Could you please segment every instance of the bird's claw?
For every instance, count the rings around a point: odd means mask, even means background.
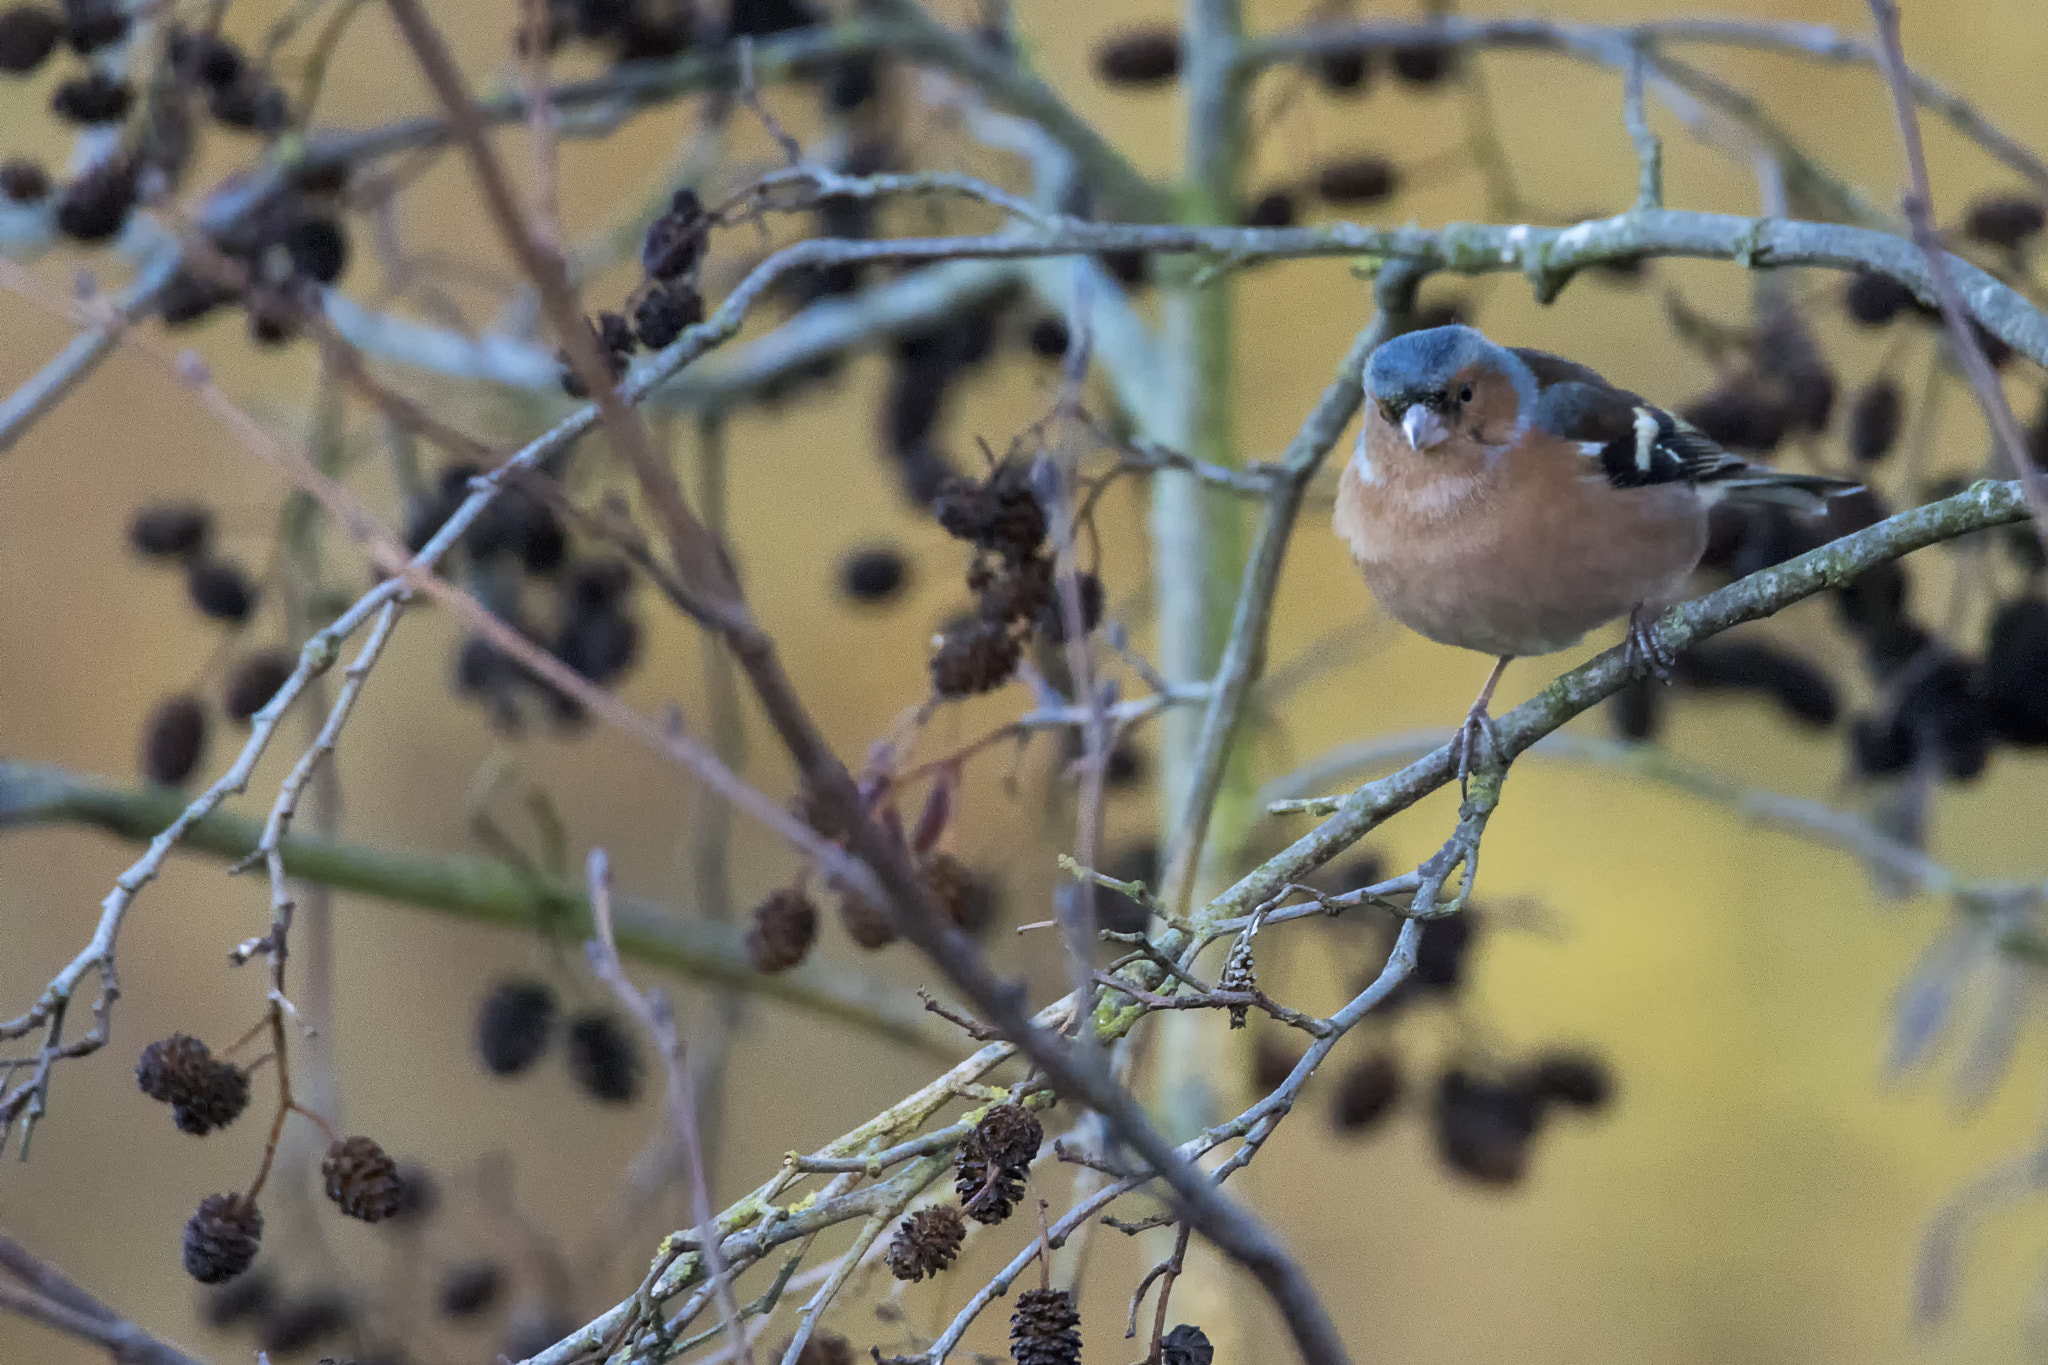
[[[1460,787],[1461,799],[1469,799],[1469,777],[1475,769],[1475,753],[1482,745],[1488,758],[1498,751],[1497,734],[1493,720],[1483,705],[1475,705],[1468,713],[1459,731],[1458,740],[1458,764],[1457,773]]]
[[[1638,610],[1631,614],[1625,642],[1624,657],[1626,667],[1632,672],[1645,672],[1659,682],[1670,684],[1672,670],[1679,656],[1657,637],[1653,624]]]

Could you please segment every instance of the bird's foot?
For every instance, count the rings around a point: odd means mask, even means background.
[[[1481,700],[1470,709],[1458,733],[1458,771],[1461,799],[1469,799],[1469,778],[1476,766],[1475,761],[1483,747],[1484,756],[1489,759],[1498,752],[1497,733],[1485,701]]]
[[[1630,615],[1624,650],[1625,665],[1632,673],[1645,672],[1659,682],[1670,684],[1671,672],[1677,661],[1677,654],[1658,639],[1653,623],[1642,607],[1637,607]]]

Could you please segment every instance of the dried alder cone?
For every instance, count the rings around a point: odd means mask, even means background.
[[[896,1279],[919,1282],[928,1275],[935,1275],[949,1267],[957,1256],[965,1235],[965,1223],[961,1210],[949,1204],[915,1211],[900,1224],[886,1253],[886,1263]]]
[[[1029,1166],[1041,1144],[1044,1132],[1038,1118],[1018,1104],[994,1105],[962,1144],[957,1157],[955,1189],[965,1213],[985,1224],[994,1225],[1006,1219],[1022,1194]]]
[[[141,1055],[136,1072],[139,1087],[151,1098],[172,1105],[174,1122],[183,1131],[200,1137],[235,1120],[246,1108],[250,1097],[249,1075],[234,1064],[214,1060],[205,1042],[183,1034],[175,1034],[146,1046]]]
[[[396,1164],[373,1138],[357,1135],[332,1143],[322,1164],[326,1196],[346,1215],[373,1224],[391,1215],[400,1206],[402,1191]]]
[[[775,890],[756,907],[745,940],[748,956],[755,968],[763,973],[778,973],[800,965],[817,937],[817,909],[799,886]]]
[[[1218,984],[1218,991],[1234,994],[1254,993],[1258,989],[1251,934],[1248,930],[1234,942]],[[1248,1005],[1233,1004],[1228,1007],[1231,1029],[1245,1028]]]
[[[183,1258],[185,1270],[202,1284],[219,1284],[245,1272],[258,1254],[264,1219],[252,1198],[241,1192],[206,1196],[185,1228]]]
[[[1011,1353],[1016,1365],[1077,1365],[1080,1355],[1079,1315],[1067,1290],[1033,1289],[1022,1293],[1012,1318]]]

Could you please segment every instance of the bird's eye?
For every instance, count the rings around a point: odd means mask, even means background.
[[[1466,384],[1460,389],[1459,396],[1460,403],[1469,403],[1473,397],[1473,389],[1470,384]]]

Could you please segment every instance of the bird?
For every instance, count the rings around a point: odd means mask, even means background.
[[[1665,677],[1672,662],[1646,624],[1679,597],[1706,549],[1709,509],[1720,500],[1787,504],[1810,513],[1860,485],[1830,477],[1777,470],[1733,455],[1679,418],[1577,362],[1536,350],[1501,346],[1472,326],[1450,325],[1412,331],[1387,340],[1369,354],[1362,376],[1366,412],[1354,452],[1341,473],[1333,525],[1382,608],[1432,641],[1493,655],[1496,663],[1457,736],[1461,790],[1465,787],[1477,747],[1494,739],[1487,707],[1510,661],[1569,648],[1593,629],[1626,615],[1630,664]]]

